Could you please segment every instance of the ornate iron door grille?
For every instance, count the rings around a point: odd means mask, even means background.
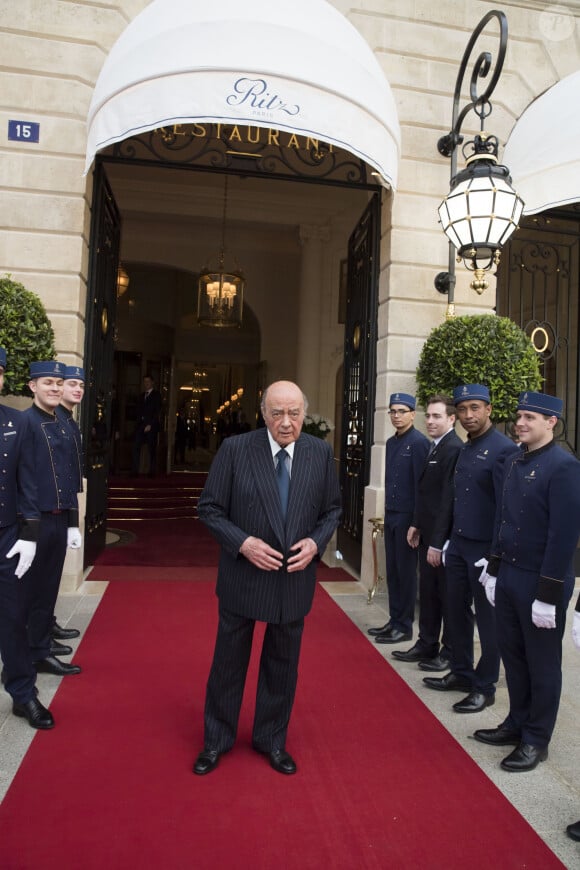
[[[85,353],[86,392],[82,408],[82,427],[87,485],[84,558],[85,566],[92,564],[105,545],[107,510],[107,482],[110,458],[110,427],[114,346],[114,324],[116,312],[116,290],[121,224],[119,213],[101,161],[97,160],[94,176],[92,211]]]
[[[369,480],[375,394],[380,217],[380,195],[374,194],[349,240],[347,302],[345,333],[342,434],[340,464],[340,482],[343,500],[343,517],[338,532],[338,546],[347,562],[356,570],[360,570],[363,528],[364,492]]]
[[[563,397],[565,405],[565,427],[556,435],[577,453],[579,446],[578,370],[579,366],[578,336],[579,332],[580,241],[580,212],[561,210],[525,218],[504,252],[498,273],[497,292],[497,314],[509,317],[523,329],[531,339],[539,356],[544,380],[542,391]]]

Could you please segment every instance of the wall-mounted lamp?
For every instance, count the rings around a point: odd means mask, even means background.
[[[492,108],[489,99],[496,85],[503,67],[507,44],[507,19],[504,13],[494,10],[485,15],[471,36],[462,59],[455,88],[451,131],[438,140],[438,152],[451,159],[451,175],[450,192],[438,208],[441,226],[449,239],[449,270],[436,275],[435,286],[439,292],[448,294],[447,317],[454,316],[455,256],[475,274],[470,286],[480,294],[488,287],[487,272],[500,261],[501,249],[518,225],[524,204],[512,186],[508,168],[498,163],[498,139],[484,130],[485,119],[491,114]],[[487,51],[482,52],[475,62],[470,83],[470,102],[459,112],[459,103],[463,80],[472,51],[478,38],[489,22],[495,18],[500,22],[500,42],[497,61],[487,88],[480,96],[477,91],[478,79],[486,79],[492,67],[492,55]],[[481,132],[465,143],[461,130],[462,122],[471,110],[480,118]],[[466,168],[457,173],[457,149],[461,144],[466,163]]]

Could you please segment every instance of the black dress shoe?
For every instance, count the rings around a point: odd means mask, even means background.
[[[547,747],[538,747],[527,743],[521,742],[517,748],[508,756],[502,760],[501,765],[502,769],[511,772],[524,772],[533,770],[541,762],[548,758],[548,751]]]
[[[487,695],[477,692],[470,692],[467,697],[453,705],[453,709],[459,713],[475,713],[480,712],[488,706],[492,706],[495,702],[495,695]]]
[[[417,643],[407,651],[402,651],[396,650],[391,653],[392,657],[400,661],[407,662],[416,662],[428,658],[428,656],[423,647],[422,647]]]
[[[51,655],[42,660],[34,662],[34,667],[38,673],[48,673],[60,676],[71,675],[75,675],[81,673],[81,667],[77,665],[65,663],[62,662],[57,658]]]
[[[80,631],[76,629],[72,628],[68,629],[60,626],[55,622],[53,626],[51,631],[52,637],[61,640],[68,640],[80,637]]]
[[[293,759],[285,750],[277,749],[268,753],[270,764],[274,770],[280,773],[288,775],[295,774],[297,770],[296,764]]]
[[[412,639],[412,633],[408,633],[392,627],[384,632],[375,636],[375,642],[382,644],[398,643],[410,640]]]
[[[391,621],[389,620],[386,624],[380,627],[369,628],[367,631],[368,635],[375,636],[384,632],[391,627]]]
[[[217,750],[209,749],[204,749],[198,756],[193,767],[193,772],[198,775],[204,775],[212,771],[217,767],[221,753]]]
[[[453,673],[449,673],[444,677],[440,678],[428,677],[423,678],[423,683],[430,688],[439,691],[450,691],[471,692],[471,685],[464,680]]]
[[[580,841],[580,821],[567,825],[566,831],[567,835],[572,839],[576,841]]]
[[[479,741],[491,745],[501,746],[513,744],[517,746],[521,741],[521,737],[520,733],[512,729],[506,727],[502,724],[496,728],[488,729],[479,729],[474,732],[474,738]]]
[[[56,640],[54,638],[51,642],[50,652],[50,656],[63,656],[72,654],[72,647],[60,643]]]
[[[438,655],[433,658],[421,660],[418,665],[421,670],[431,672],[441,672],[450,669],[451,665],[449,659],[440,655]]]
[[[55,723],[52,715],[49,710],[42,705],[38,698],[35,697],[28,702],[21,704],[13,701],[13,712],[15,716],[26,718],[28,722],[32,727],[37,729],[48,730],[53,728]]]

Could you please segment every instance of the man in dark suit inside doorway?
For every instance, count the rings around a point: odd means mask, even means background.
[[[206,690],[204,747],[192,769],[200,776],[215,770],[220,757],[234,745],[256,620],[267,623],[262,647],[252,737],[253,749],[266,755],[277,773],[295,774],[296,764],[284,748],[295,693],[304,618],[311,608],[315,589],[316,565],[341,518],[341,500],[331,447],[324,441],[301,432],[308,401],[298,386],[290,381],[278,381],[264,391],[261,408],[266,427],[226,439],[216,455],[198,505],[198,514],[221,545],[217,584],[219,620],[214,656]]]
[[[162,399],[160,392],[156,389],[154,380],[151,375],[145,375],[143,382],[144,391],[140,395],[137,403],[136,418],[136,427],[133,454],[133,462],[132,471],[135,476],[139,473],[141,451],[143,444],[147,446],[149,457],[149,476],[155,476],[156,470],[157,442],[160,426]]]

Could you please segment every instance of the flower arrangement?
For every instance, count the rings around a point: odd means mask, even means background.
[[[302,431],[306,433],[322,439],[326,437],[329,432],[334,428],[331,423],[324,418],[317,414],[307,414],[305,416]]]

